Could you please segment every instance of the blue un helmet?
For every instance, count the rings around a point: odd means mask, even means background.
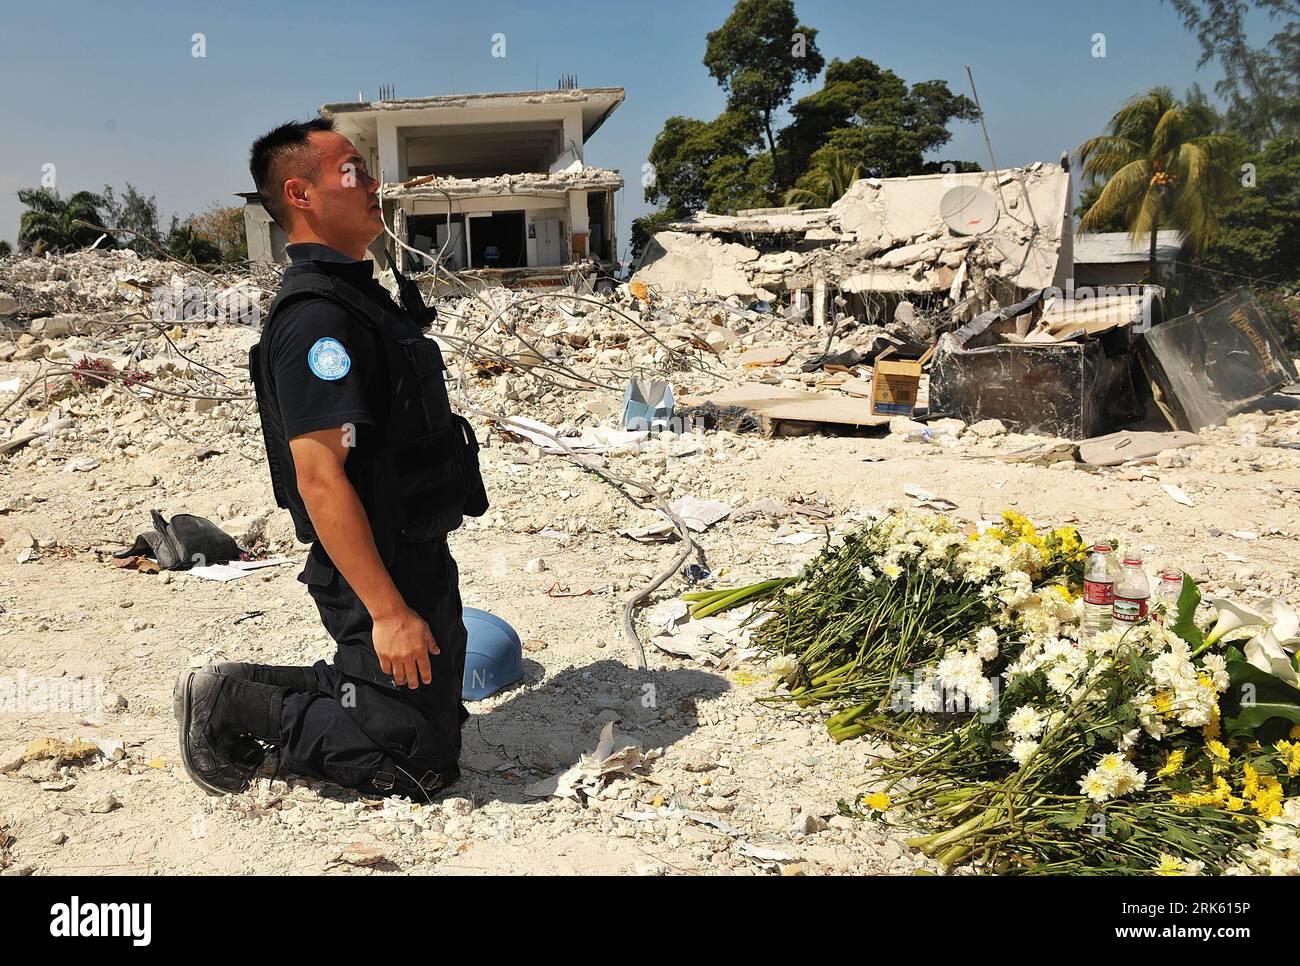
[[[478,608],[464,607],[462,617],[468,635],[462,693],[465,700],[480,700],[523,678],[522,644],[517,632],[501,618]]]

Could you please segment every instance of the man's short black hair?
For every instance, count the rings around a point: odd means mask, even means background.
[[[283,196],[283,185],[288,178],[298,176],[314,177],[318,174],[319,154],[309,149],[309,137],[314,132],[335,131],[335,124],[331,118],[318,117],[307,121],[283,123],[260,137],[253,143],[250,154],[250,172],[264,207],[274,220],[287,231],[287,208]]]

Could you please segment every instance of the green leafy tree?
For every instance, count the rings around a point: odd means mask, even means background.
[[[1073,211],[1074,218],[1079,221],[1094,207],[1104,188],[1104,182],[1094,181],[1089,183],[1081,189],[1078,204]],[[1090,232],[1124,232],[1129,229],[1123,211],[1116,210],[1103,217],[1099,217],[1091,223]]]
[[[827,144],[843,152],[870,177],[897,177],[918,173],[924,165],[924,155],[946,144],[951,138],[950,126],[953,121],[978,119],[978,109],[971,99],[951,91],[945,81],[931,80],[910,85],[895,73],[859,56],[846,61],[831,60],[821,89],[797,101],[791,109],[792,122],[780,134],[781,147],[799,171],[807,168],[814,153]]]
[[[1215,92],[1226,102],[1226,117],[1230,127],[1257,148],[1272,138],[1300,133],[1300,4],[1294,0],[1170,0],[1186,27],[1195,33],[1203,51],[1198,66],[1215,61],[1225,75],[1215,86]],[[1253,14],[1262,14],[1278,28],[1263,46],[1252,47],[1247,38],[1246,21]]]
[[[1191,299],[1205,301],[1251,280],[1252,285],[1300,295],[1300,138],[1279,138],[1267,145],[1264,150],[1246,157],[1242,177],[1218,207],[1218,230],[1212,243],[1193,261],[1187,285]],[[1299,332],[1288,333],[1294,341]]]
[[[222,261],[222,253],[218,246],[200,233],[190,221],[172,225],[166,240],[166,248],[170,254],[181,260],[197,265],[215,264]]]
[[[79,191],[64,200],[52,189],[21,189],[17,192],[18,200],[29,209],[21,214],[18,239],[19,249],[39,254],[46,251],[60,252],[86,247],[96,242],[103,232],[79,223],[103,224],[99,209],[103,200],[93,192]]]
[[[198,233],[216,245],[220,249],[222,262],[246,261],[248,257],[243,206],[224,206],[213,203],[203,213],[193,216],[189,219]]]
[[[825,62],[816,45],[816,30],[798,22],[792,0],[739,0],[732,13],[720,28],[708,34],[704,64],[728,95],[728,111],[750,113],[760,118],[773,164],[774,177],[778,185],[787,184],[788,171],[783,165],[773,132],[773,115],[790,100],[795,81],[812,81],[820,74]]]
[[[710,122],[681,117],[671,117],[666,121],[649,154],[649,160],[654,170],[654,178],[645,190],[645,199],[652,204],[664,203],[673,218],[685,217],[698,210],[710,207],[710,196],[720,187],[713,170],[724,160],[733,177],[736,168],[749,162],[752,149],[758,145],[760,133],[752,115],[729,111]]]
[[[6,240],[0,240],[0,257],[5,257],[11,255],[13,250],[11,244]]]
[[[101,195],[107,226],[120,231],[116,236],[120,244],[135,251],[142,256],[156,257],[163,242],[163,236],[159,226],[159,216],[156,196],[146,197],[128,182],[120,197],[111,186],[105,186]]]
[[[824,147],[814,154],[812,167],[801,178],[798,186],[788,191],[784,198],[786,205],[798,205],[802,207],[828,207],[844,195],[853,182],[862,177],[862,165],[851,161],[847,152],[833,147]]]
[[[911,84],[864,58],[830,62],[822,89],[799,100],[790,110],[792,121],[781,131],[773,132],[773,114],[789,101],[795,80],[816,78],[824,62],[815,45],[816,31],[798,23],[790,0],[740,0],[722,27],[709,35],[704,63],[728,93],[728,109],[712,122],[677,116],[668,119],[648,155],[656,176],[645,188],[645,199],[664,210],[633,222],[634,240],[646,237],[667,221],[685,217],[700,209],[721,212],[774,205],[792,188],[822,196],[823,157],[843,157],[850,171],[857,167],[861,176],[894,177],[940,170],[980,170],[973,162],[955,162],[945,169],[924,157],[950,140],[950,122],[978,117],[975,105],[966,97],[952,93],[942,80]]]
[[[1164,227],[1183,230],[1193,251],[1202,251],[1213,238],[1217,227],[1216,204],[1232,187],[1241,146],[1238,137],[1213,133],[1215,116],[1201,105],[1179,103],[1168,88],[1157,88],[1128,102],[1112,117],[1106,134],[1086,140],[1076,151],[1085,178],[1105,180],[1101,192],[1080,221],[1079,232],[1099,230],[1120,215],[1134,240],[1149,236],[1148,279],[1156,280],[1156,232]]]

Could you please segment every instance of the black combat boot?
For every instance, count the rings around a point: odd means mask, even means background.
[[[246,681],[205,670],[182,672],[174,695],[174,706],[180,726],[180,748],[182,761],[190,778],[211,794],[238,792],[246,788],[262,759],[260,742],[279,744],[280,713],[285,689]]]
[[[265,665],[241,662],[223,662],[206,666],[205,670],[246,681],[299,692],[313,692],[319,689],[316,674],[313,667]]]

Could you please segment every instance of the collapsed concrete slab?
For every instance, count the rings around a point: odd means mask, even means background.
[[[760,254],[756,249],[740,244],[724,242],[716,237],[683,232],[665,231],[656,234],[649,247],[657,250],[653,256],[655,269],[651,273],[638,272],[634,279],[661,290],[676,294],[691,292],[725,298],[736,296],[755,299],[760,292],[751,279],[753,274],[743,267],[759,262]]]
[[[727,215],[702,212],[656,233],[633,277],[661,291],[762,297],[811,287],[818,278],[844,293],[897,295],[923,294],[947,301],[963,318],[1046,287],[1067,288],[1072,260],[1070,217],[1071,174],[1060,166],[1038,162],[1026,168],[964,174],[942,174],[890,179],[861,178],[829,208],[799,210],[787,208],[749,210]],[[979,207],[980,218],[968,215]]]

